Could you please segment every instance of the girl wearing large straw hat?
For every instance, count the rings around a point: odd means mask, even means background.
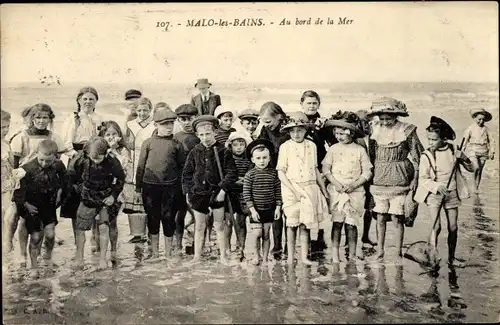
[[[279,150],[277,166],[278,174],[281,184],[283,203],[283,210],[286,217],[288,258],[288,263],[293,265],[297,232],[300,227],[301,259],[303,264],[312,264],[308,258],[310,234],[311,229],[318,230],[320,222],[329,217],[328,207],[325,197],[327,193],[324,181],[318,169],[316,146],[312,141],[305,139],[310,124],[304,112],[295,112],[286,117],[285,123],[281,128],[282,132],[289,132],[291,139],[282,144]]]
[[[409,116],[405,103],[392,98],[384,97],[379,100],[373,102],[369,112],[367,116],[378,116],[378,121],[372,122],[372,132],[370,136],[369,155],[374,166],[373,183],[369,188],[374,200],[373,217],[377,219],[378,241],[376,260],[382,260],[385,253],[386,222],[392,220],[396,228],[396,248],[399,262],[402,258],[402,248],[404,233],[404,210],[406,195],[416,189],[418,177],[418,165],[424,148],[417,135],[417,126],[399,121],[397,117],[404,117]]]
[[[464,134],[465,141],[464,150],[471,159],[473,159],[478,167],[474,175],[476,193],[478,190],[482,175],[482,171],[485,165],[487,159],[493,160],[495,155],[495,140],[485,123],[492,120],[492,115],[483,108],[469,110],[470,116],[476,121],[468,127]]]
[[[358,128],[359,120],[357,115],[351,112],[339,112],[326,121],[325,125],[332,128],[338,142],[328,149],[326,156],[323,162],[323,173],[329,181],[328,190],[330,205],[330,211],[333,217],[333,224],[332,233],[333,245],[332,258],[334,263],[339,263],[339,251],[341,232],[344,222],[346,226],[346,233],[348,240],[349,260],[355,259],[357,254],[357,247],[358,229],[361,228],[361,234],[364,225],[363,220],[365,200],[365,190],[363,185],[372,178],[372,165],[365,148],[353,141],[357,138],[361,138],[365,134]]]

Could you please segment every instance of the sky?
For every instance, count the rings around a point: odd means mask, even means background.
[[[63,82],[138,82],[149,83],[160,82],[193,83],[196,79],[206,77],[217,83],[248,82],[265,83],[312,82],[316,83],[410,81],[428,82],[441,81],[498,82],[498,6],[496,2],[449,2],[435,3],[310,3],[150,4],[1,4],[1,83],[33,82],[44,76],[57,76]],[[186,27],[187,21],[203,19],[228,20],[251,18],[262,18],[265,25],[252,27]],[[354,20],[350,25],[337,25],[340,16]],[[169,32],[156,27],[157,22],[170,22]],[[295,25],[296,19],[307,20],[311,17],[312,25]],[[288,26],[278,26],[284,18],[292,23]],[[323,19],[323,25],[313,25],[317,18]],[[325,25],[328,18],[335,20],[335,25]]]

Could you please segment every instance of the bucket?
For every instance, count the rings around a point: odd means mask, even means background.
[[[128,216],[130,231],[130,235],[135,236],[144,236],[146,232],[146,221],[147,215],[145,214],[133,214]]]

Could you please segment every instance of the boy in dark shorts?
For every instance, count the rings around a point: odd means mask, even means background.
[[[250,144],[247,148],[247,154],[256,166],[246,173],[244,180],[243,191],[243,196],[251,214],[250,222],[249,241],[250,246],[255,253],[253,261],[254,266],[260,263],[260,242],[262,238],[262,259],[267,264],[270,246],[270,232],[273,222],[281,217],[282,198],[281,193],[281,184],[278,175],[277,170],[270,166],[271,157],[270,153],[274,151],[273,145],[270,141],[262,139],[257,139]]]
[[[68,171],[72,179],[79,179],[83,180],[79,184],[75,184],[75,190],[80,194],[81,200],[76,215],[75,229],[76,241],[76,267],[82,267],[84,261],[85,231],[90,231],[95,219],[99,228],[100,252],[99,268],[103,269],[107,268],[107,261],[106,257],[109,240],[109,225],[117,215],[120,208],[120,204],[117,199],[119,195],[122,191],[125,183],[125,174],[120,162],[114,155],[108,154],[109,144],[103,137],[95,137],[90,139],[86,150],[80,152],[68,167]]]
[[[196,107],[190,104],[182,104],[174,111],[177,115],[177,121],[180,126],[181,130],[174,134],[174,139],[180,142],[183,146],[186,158],[188,154],[200,141],[194,131],[192,124],[193,121],[198,114],[198,111]],[[176,230],[175,234],[176,242],[176,250],[180,253],[182,250],[182,241],[184,233],[184,229],[189,225],[185,225],[185,217],[189,210],[190,210],[183,195],[179,200],[179,210],[176,217]],[[194,216],[191,217],[194,223]]]
[[[195,248],[194,261],[199,261],[205,240],[204,236],[207,223],[207,216],[211,207],[213,213],[218,245],[220,252],[220,259],[223,264],[227,264],[225,227],[229,227],[224,221],[224,209],[226,196],[232,186],[238,179],[236,167],[230,151],[225,149],[224,145],[215,140],[215,129],[218,123],[215,117],[208,115],[203,115],[196,118],[193,122],[193,127],[201,142],[192,149],[188,155],[182,175],[182,188],[188,202],[194,211],[195,217]],[[219,170],[219,163],[222,170],[222,176]]]
[[[14,192],[13,200],[16,204],[20,216],[25,220],[25,224],[27,231],[30,236],[29,249],[31,263],[32,275],[36,278],[38,267],[37,258],[40,252],[42,238],[45,238],[45,247],[46,251],[44,257],[48,266],[52,268],[52,255],[55,239],[55,227],[58,223],[57,219],[56,210],[60,205],[62,201],[62,196],[68,185],[68,178],[66,169],[63,163],[55,157],[59,148],[54,140],[42,140],[38,146],[36,158],[32,159],[21,167],[26,171],[26,175],[20,180],[20,188]]]
[[[160,222],[162,223],[165,240],[165,257],[169,259],[172,255],[173,236],[176,228],[175,217],[182,199],[181,180],[180,176],[185,162],[185,152],[181,142],[173,138],[173,128],[177,115],[168,108],[155,111],[154,118],[156,129],[151,137],[143,142],[139,158],[136,176],[136,191],[142,193],[144,207],[147,214],[148,229],[151,236],[152,248],[151,257],[155,259],[159,258],[159,232]]]

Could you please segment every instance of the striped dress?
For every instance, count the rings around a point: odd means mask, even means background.
[[[269,167],[262,169],[255,167],[246,174],[244,179],[243,194],[244,199],[248,208],[254,207],[260,215],[260,223],[266,223],[273,222],[274,218],[274,212],[277,206],[282,206],[281,184],[276,170]],[[250,222],[255,223],[251,218]]]

